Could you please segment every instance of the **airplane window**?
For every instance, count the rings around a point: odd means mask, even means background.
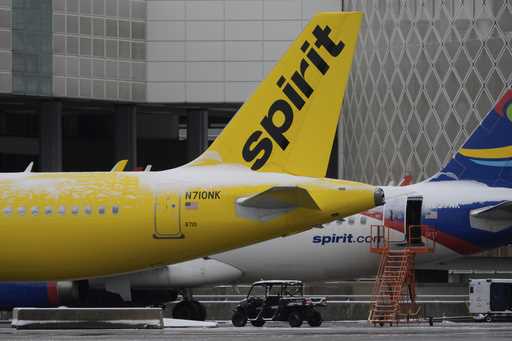
[[[360,223],[364,225],[366,225],[367,221],[367,218],[365,216],[361,216],[360,219]]]
[[[25,208],[23,207],[19,207],[18,210],[19,215],[24,215],[25,213]]]
[[[58,212],[60,215],[64,215],[65,213],[65,206],[61,205],[58,210]]]
[[[119,212],[119,206],[115,205],[112,207],[112,213],[114,214],[118,214]]]
[[[98,211],[99,214],[102,215],[105,213],[105,207],[103,206],[99,206]]]
[[[5,215],[10,215],[12,214],[12,210],[11,207],[5,207],[3,211]]]
[[[90,206],[86,206],[84,209],[85,214],[90,215],[92,212],[92,210]]]
[[[72,213],[73,215],[77,215],[79,212],[79,207],[75,206],[73,206],[72,209]]]
[[[39,213],[39,208],[35,206],[33,207],[32,207],[31,211],[33,216],[37,216]]]
[[[348,220],[349,225],[353,225],[354,223],[355,222],[353,217],[349,217]]]
[[[47,215],[51,215],[52,213],[52,208],[51,206],[47,206],[46,208],[45,206],[45,214]]]

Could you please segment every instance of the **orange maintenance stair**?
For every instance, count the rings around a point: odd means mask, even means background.
[[[416,254],[433,252],[434,248],[435,231],[429,227],[417,226],[409,226],[409,228],[417,228],[421,230],[421,235],[423,239],[429,241],[429,246],[422,241],[403,240],[394,242],[389,240],[389,229],[380,225],[375,227],[377,232],[370,248],[370,252],[381,253],[379,269],[376,278],[373,294],[373,301],[368,320],[374,325],[396,324],[405,319],[408,322],[410,318],[414,317],[419,313],[419,308],[416,304],[415,259]],[[414,235],[413,233],[407,233],[408,237]],[[372,236],[374,231],[372,225]]]

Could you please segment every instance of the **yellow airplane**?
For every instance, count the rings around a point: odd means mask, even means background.
[[[381,189],[364,184],[324,178],[335,132],[361,20],[361,13],[320,13],[314,17],[274,68],[207,151],[193,162],[176,169],[158,172],[122,172],[123,164],[117,165],[112,172],[62,173],[13,173],[0,175],[0,229],[2,244],[0,248],[0,281],[29,281],[77,279],[122,273],[184,261],[284,235],[300,232],[313,226],[369,209],[384,202]]]

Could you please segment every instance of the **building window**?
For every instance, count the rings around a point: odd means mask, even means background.
[[[65,213],[65,206],[61,205],[58,210],[58,212],[60,215],[64,215]]]
[[[46,208],[45,206],[45,214],[47,215],[51,215],[52,213],[52,208],[51,206],[47,206]]]
[[[10,216],[12,214],[12,210],[11,207],[6,207],[5,209],[4,207],[3,213],[4,211],[4,215]]]
[[[77,215],[79,212],[79,207],[77,206],[73,206],[72,209],[72,213],[73,215]]]
[[[25,216],[25,207],[19,207],[18,210],[19,215],[23,216],[24,214]]]
[[[99,206],[98,208],[98,212],[100,215],[104,215],[105,213],[105,207],[103,206]]]
[[[116,215],[119,213],[119,206],[115,205],[112,207],[112,212],[115,216]]]
[[[35,206],[31,208],[31,212],[33,216],[37,216],[39,213],[39,208],[36,206]]]

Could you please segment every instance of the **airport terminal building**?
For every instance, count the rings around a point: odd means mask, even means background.
[[[156,171],[183,164],[198,155],[216,135],[264,76],[316,11],[362,10],[365,14],[343,107],[343,114],[338,131],[338,140],[329,175],[380,184],[398,181],[408,173],[417,181],[432,175],[448,160],[504,91],[512,85],[512,5],[511,1],[459,0],[365,0],[0,0],[0,171],[20,171],[32,160],[37,171],[108,170],[118,159],[130,159],[130,169],[151,164]]]

